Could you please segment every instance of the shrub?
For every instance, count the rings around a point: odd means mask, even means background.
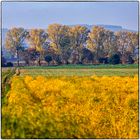
[[[13,67],[13,63],[11,62],[7,62],[6,66],[9,67]]]
[[[109,59],[109,63],[112,64],[119,64],[120,62],[120,56],[117,54],[113,54]]]
[[[128,64],[133,64],[134,62],[133,58],[130,56],[128,58]]]
[[[104,64],[108,64],[108,58],[99,58],[99,62]]]
[[[48,55],[48,56],[45,57],[45,61],[49,63],[48,64],[52,61],[52,57]]]

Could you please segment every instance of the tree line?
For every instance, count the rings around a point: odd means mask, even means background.
[[[94,26],[90,31],[87,27],[78,25],[70,27],[70,26],[58,24],[50,24],[47,29],[33,29],[27,30],[23,28],[15,28],[9,29],[6,35],[5,47],[12,55],[17,57],[17,64],[19,65],[20,60],[24,60],[26,63],[26,65],[42,65],[42,62],[46,61],[48,64],[58,64],[56,65],[65,64],[96,64],[105,63],[116,64],[123,63],[121,64],[134,63],[138,63],[138,58],[135,54],[135,51],[138,47],[138,33],[134,32],[124,31],[115,32],[111,31],[99,26]],[[28,43],[28,47],[23,47]]]

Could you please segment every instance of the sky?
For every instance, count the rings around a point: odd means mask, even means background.
[[[138,2],[2,2],[2,28],[22,27],[26,29],[35,28],[44,28],[46,29],[49,24],[57,23],[62,24],[68,25],[79,24],[84,24],[95,25],[99,24],[110,25],[118,25],[123,27],[124,28],[138,31]]]

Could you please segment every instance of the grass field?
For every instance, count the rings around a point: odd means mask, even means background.
[[[26,69],[118,69],[116,68],[121,69],[119,68],[124,69],[122,68],[127,69],[133,69],[138,68],[138,64],[123,64],[113,65],[107,64],[93,65],[89,64],[91,65],[82,65],[78,64],[80,65],[76,65],[68,64],[70,65],[65,65],[51,66],[29,66],[21,67],[19,68]]]
[[[53,66],[40,66],[42,67],[34,66],[24,67],[20,67],[21,71],[21,76],[28,75],[35,76],[39,75],[46,76],[90,76],[94,75],[101,76],[107,75],[105,76],[132,76],[138,74],[138,65],[136,64],[128,65],[124,65],[118,64],[120,65],[71,65]]]

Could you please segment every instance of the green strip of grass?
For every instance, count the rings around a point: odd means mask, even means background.
[[[127,64],[122,65],[124,64],[112,65],[107,64],[93,65],[74,65],[68,64],[70,65],[65,65],[51,66],[29,66],[21,67],[19,68],[26,69],[82,69],[80,68],[85,69],[100,69],[98,68],[103,69],[111,69],[109,68],[113,69],[120,68],[118,69],[123,68],[121,69],[125,68],[129,69],[138,68],[138,64],[129,64],[125,65]]]

